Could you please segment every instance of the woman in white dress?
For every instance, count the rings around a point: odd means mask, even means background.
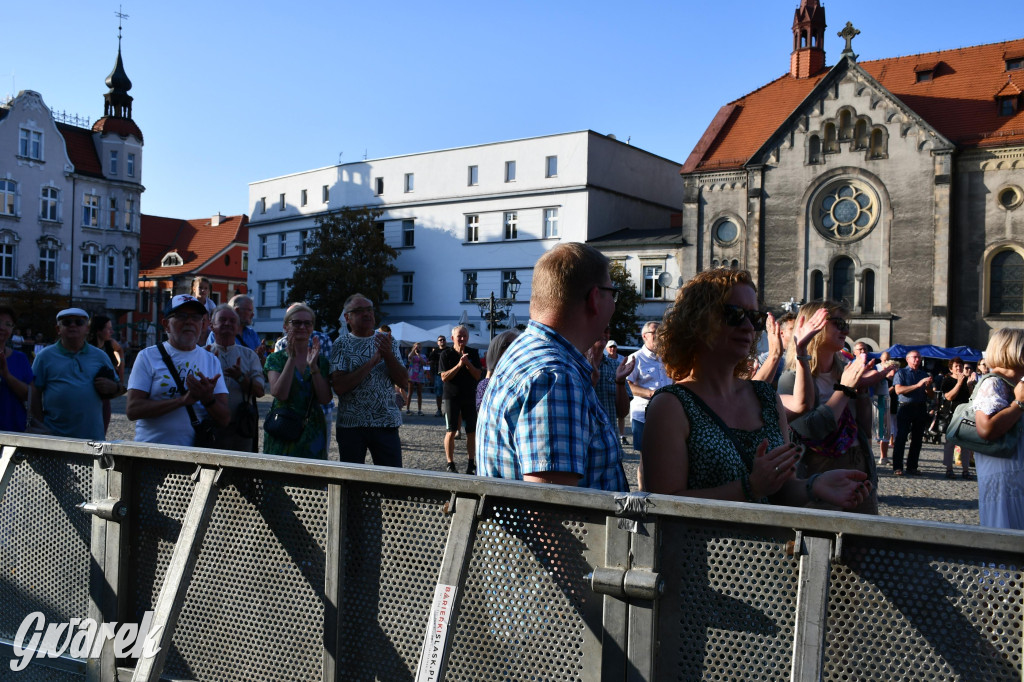
[[[1021,429],[1020,420],[1024,410],[1024,329],[1000,329],[993,334],[984,354],[990,372],[999,378],[986,380],[978,389],[974,402],[978,435],[987,440],[996,440],[1012,429]],[[975,453],[979,495],[979,517],[981,526],[1012,529],[1024,529],[1024,438],[1018,438],[1016,449],[1011,458],[1001,458]]]

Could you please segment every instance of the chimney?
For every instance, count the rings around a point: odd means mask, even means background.
[[[215,227],[219,226],[224,217],[219,212],[212,216],[210,223],[211,227]]]

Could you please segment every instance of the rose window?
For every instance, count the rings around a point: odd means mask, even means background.
[[[875,194],[870,188],[855,181],[845,180],[829,186],[819,194],[816,203],[816,225],[825,238],[843,242],[854,241],[866,235],[873,227],[877,221],[878,213],[878,202]]]

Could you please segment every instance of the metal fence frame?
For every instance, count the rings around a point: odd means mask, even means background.
[[[92,457],[91,500],[67,514],[92,514],[88,564],[73,578],[89,584],[88,618],[131,623],[132,603],[148,604],[161,631],[159,654],[132,661],[116,660],[109,642],[97,658],[35,658],[20,679],[160,680],[169,656],[185,657],[175,646],[175,633],[215,628],[185,606],[195,598],[197,562],[207,571],[234,552],[270,557],[262,548],[237,544],[220,546],[229,496],[257,514],[246,522],[279,536],[283,515],[313,513],[316,538],[304,538],[300,522],[291,524],[310,553],[300,558],[293,538],[289,562],[264,574],[302,573],[322,604],[320,679],[520,679],[531,671],[534,679],[867,679],[898,675],[902,679],[1024,679],[1024,532],[665,496],[620,496],[604,492],[429,472],[133,443],[105,443],[0,433],[0,547],[14,542],[19,552],[31,554],[38,537],[18,537],[11,513],[28,481],[52,489],[57,510],[68,508],[63,482],[39,479],[33,465]],[[136,574],[154,551],[137,536],[157,521],[135,518],[143,507],[170,490],[172,477],[183,514],[160,531],[164,549],[158,593],[150,599]],[[247,670],[198,671],[195,679],[286,679],[289,662],[254,660]],[[0,572],[0,605],[44,602],[56,595],[14,593],[6,572]],[[224,656],[255,658],[253,642],[220,642]],[[6,662],[14,653],[9,633],[0,632],[0,679],[12,675]],[[379,623],[374,638],[352,633],[356,626]],[[384,612],[385,601],[408,600]]]

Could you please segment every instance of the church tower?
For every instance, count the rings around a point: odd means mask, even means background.
[[[800,6],[795,12],[793,27],[793,50],[791,54],[791,62],[790,75],[796,78],[807,78],[817,75],[825,66],[824,34],[826,28],[825,11],[818,0],[801,0]]]

